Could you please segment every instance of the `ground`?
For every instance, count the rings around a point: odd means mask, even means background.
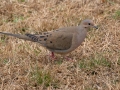
[[[54,30],[62,27],[77,26],[79,25],[81,21],[88,18],[93,20],[96,26],[98,26],[98,30],[92,29],[88,31],[87,36],[85,40],[79,48],[72,52],[68,56],[73,59],[69,61],[63,58],[63,56],[56,54],[57,59],[54,62],[49,56],[49,51],[42,47],[37,43],[32,42],[18,39],[10,36],[0,35],[0,89],[3,90],[120,90],[120,0],[30,0],[2,0],[0,3],[0,31],[4,32],[8,32],[20,34],[31,33],[41,33],[39,32]]]

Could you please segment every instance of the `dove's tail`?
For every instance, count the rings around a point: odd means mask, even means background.
[[[8,35],[11,36],[16,37],[20,39],[28,40],[31,41],[31,37],[30,39],[29,37],[25,35],[15,34],[10,33],[0,32],[0,34]]]

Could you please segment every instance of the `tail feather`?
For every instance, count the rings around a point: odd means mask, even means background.
[[[28,40],[31,41],[31,39],[27,36],[26,35],[14,34],[10,33],[0,32],[0,34],[8,35],[11,36],[16,37],[20,39]]]

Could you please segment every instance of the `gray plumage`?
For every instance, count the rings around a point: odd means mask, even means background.
[[[87,32],[88,29],[92,27],[93,28],[98,28],[93,24],[92,20],[88,19],[84,20],[83,20],[79,26],[71,27],[62,28],[55,30],[47,32],[44,32],[38,35],[34,34],[28,34],[22,35],[18,34],[14,34],[2,32],[0,32],[2,34],[13,36],[18,38],[21,39],[27,40],[40,43],[43,47],[45,47],[49,50],[53,52],[61,54],[65,54],[70,52],[77,48],[84,40],[86,36]]]

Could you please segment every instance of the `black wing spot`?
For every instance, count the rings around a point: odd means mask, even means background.
[[[46,41],[48,39],[46,38],[43,40]]]
[[[40,36],[40,38],[44,38],[46,36]]]
[[[52,41],[49,42],[52,43]]]
[[[24,34],[29,37],[35,42],[39,41],[38,40],[38,37],[34,36],[36,35],[28,34]]]

